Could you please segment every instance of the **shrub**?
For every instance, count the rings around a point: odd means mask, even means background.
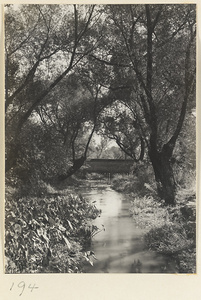
[[[147,187],[150,187],[149,192],[151,191],[155,194],[156,187],[154,179],[154,176],[152,168],[149,164],[147,166],[143,163],[138,163],[133,169],[133,174],[125,175],[114,175],[113,179],[112,180],[112,188],[118,191],[128,193],[133,193],[137,195],[143,196],[147,194]]]
[[[86,175],[86,178],[89,180],[107,180],[106,176],[104,174],[94,173],[90,173]]]
[[[178,225],[174,223],[166,225],[164,225],[162,227],[151,229],[145,236],[145,240],[151,250],[157,250],[157,252],[167,254],[174,254],[190,248],[193,246],[193,241],[190,239],[188,239],[187,233],[184,227],[185,226]]]
[[[194,273],[196,270],[196,234],[195,211],[195,196],[193,191],[185,190],[179,190],[177,194],[177,205],[173,207],[164,206],[164,203],[160,200],[152,196],[136,197],[133,199],[131,207],[131,212],[135,221],[138,226],[145,228],[146,232],[145,237],[145,242],[148,249],[156,251],[156,252],[170,256],[175,260],[177,270],[181,273]]]
[[[119,175],[114,175],[113,179],[112,180],[112,185],[111,183],[112,188],[118,191],[122,191],[121,192],[125,191],[125,186],[128,184],[129,180],[129,176],[127,175],[121,175],[117,174]],[[128,190],[128,187],[127,188]]]
[[[195,239],[189,236],[189,231],[188,233],[189,227],[187,223],[185,227],[181,224],[177,224],[173,223],[174,224],[165,225],[159,228],[155,228],[150,230],[145,236],[145,241],[149,249],[156,251],[159,253],[171,256],[174,260],[176,264],[176,267],[179,273],[196,273],[196,250]],[[191,231],[195,236],[195,223],[194,227],[191,227]]]

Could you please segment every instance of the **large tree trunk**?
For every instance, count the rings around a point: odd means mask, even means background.
[[[175,195],[176,187],[172,166],[170,159],[171,158],[167,152],[163,150],[160,153],[156,150],[150,149],[149,154],[150,159],[154,170],[156,182],[157,186],[158,194],[161,198],[165,200],[165,204],[168,205],[175,205]]]

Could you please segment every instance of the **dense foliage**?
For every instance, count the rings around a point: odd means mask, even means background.
[[[167,204],[175,204],[175,191],[174,170],[172,163],[185,118],[195,107],[195,44],[196,30],[195,5],[148,5],[21,5],[17,6],[7,5],[5,9],[5,54],[6,146],[6,172],[23,165],[20,160],[26,151],[29,155],[25,159],[42,166],[41,176],[49,177],[49,173],[62,179],[71,176],[83,165],[87,157],[89,146],[95,131],[114,139],[120,148],[135,161],[149,158],[153,168],[159,196],[165,200]],[[36,124],[38,129],[32,140],[34,152],[29,141],[30,132]],[[39,141],[44,140],[44,147]]]
[[[161,219],[165,220],[167,211],[170,223],[160,224],[146,237],[150,248],[174,254],[183,249],[185,239],[189,240],[188,249],[194,244],[189,220],[185,221],[181,215],[171,220],[172,209],[162,207],[164,200],[166,205],[175,205],[174,217],[188,199],[184,196],[178,197],[181,187],[185,190],[195,184],[195,152],[196,36],[196,8],[195,4],[163,5],[150,4],[120,5],[9,5],[5,6],[5,68],[6,186],[6,269],[7,273],[34,272],[80,272],[83,261],[91,262],[90,253],[85,251],[85,242],[89,241],[94,229],[88,225],[88,221],[96,217],[99,212],[80,196],[74,195],[67,191],[58,191],[41,182],[54,183],[64,181],[82,168],[88,156],[114,158],[129,156],[135,162],[131,175],[113,178],[113,187],[120,191],[132,193],[141,198],[148,193],[152,194],[156,203],[148,198],[143,198],[152,217],[155,212],[161,213]],[[118,149],[113,148],[113,154],[108,150],[107,143],[112,140],[116,142]],[[179,241],[179,248],[167,249],[175,240]],[[96,144],[95,132],[103,140]],[[145,223],[149,212],[143,213]],[[162,242],[157,244],[160,236]],[[161,204],[156,202],[160,198]]]
[[[7,273],[25,273],[54,272],[78,273],[82,271],[83,264],[87,262],[93,264],[93,259],[91,253],[87,251],[87,246],[96,230],[91,224],[90,221],[97,217],[100,212],[82,197],[64,190],[59,192],[54,190],[51,186],[41,182],[40,187],[40,197],[32,195],[21,197],[16,192],[16,190],[11,188],[7,190],[5,224],[5,252],[6,264],[5,268]]]

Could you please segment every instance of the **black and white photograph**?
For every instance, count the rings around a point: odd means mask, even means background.
[[[4,274],[90,274],[94,273],[125,274],[197,274],[196,205],[196,83],[197,7],[196,3],[180,4],[129,4],[4,4],[5,118],[5,207]],[[21,283],[20,289],[24,292],[25,286]]]

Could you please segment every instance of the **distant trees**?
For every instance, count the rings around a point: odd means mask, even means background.
[[[115,141],[118,146],[125,154],[127,156],[133,159],[134,162],[136,163],[144,158],[145,150],[145,143],[140,130],[139,123],[137,119],[136,112],[132,111],[130,107],[126,106],[124,102],[120,102],[117,99],[109,108],[107,107],[102,113],[100,119],[101,125],[100,132],[105,136]]]

